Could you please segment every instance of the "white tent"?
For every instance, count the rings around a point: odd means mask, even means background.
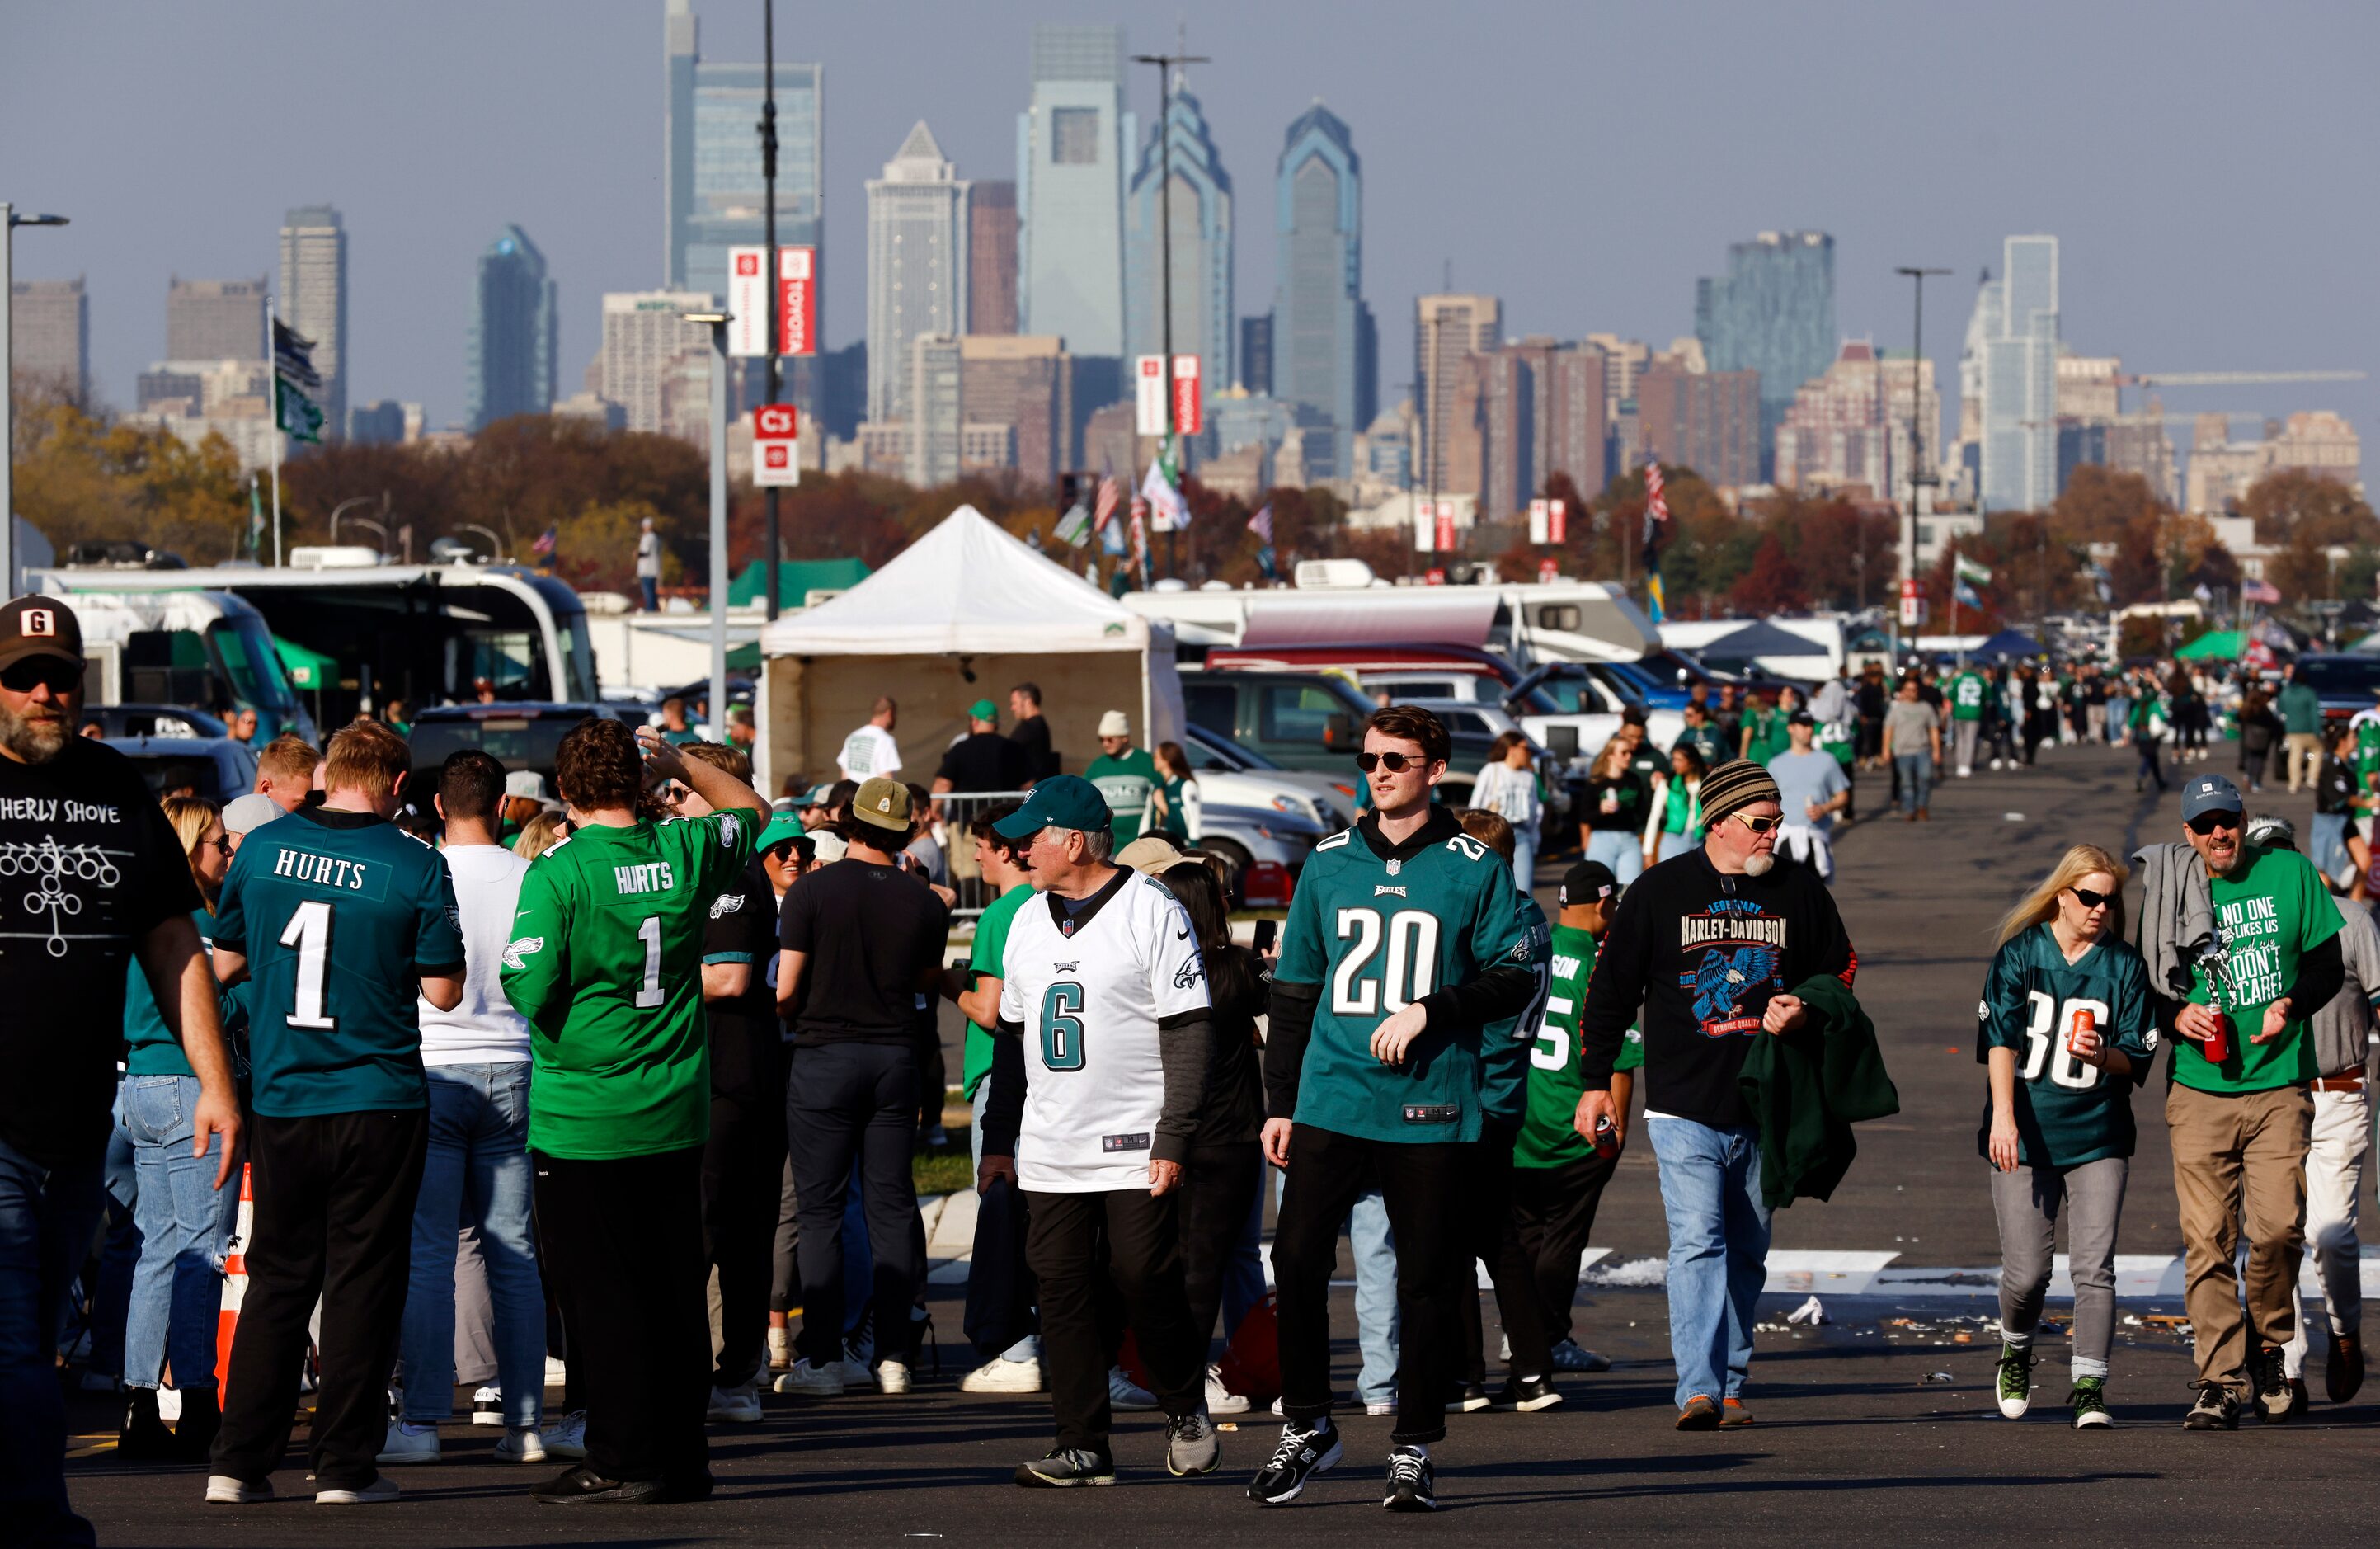
[[[965,731],[965,708],[978,699],[990,699],[1007,724],[1007,690],[1024,680],[1039,685],[1053,739],[1068,770],[1078,772],[1097,752],[1096,726],[1103,712],[1126,711],[1138,746],[1183,737],[1184,718],[1171,626],[1144,618],[964,506],[866,580],[820,606],[778,619],[761,632],[762,779],[773,784],[788,773],[832,780],[838,750],[880,694],[901,704],[895,730],[906,778],[929,784],[948,743]]]

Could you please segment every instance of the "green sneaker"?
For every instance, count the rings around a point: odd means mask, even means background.
[[[2090,1428],[2112,1428],[2114,1423],[2106,1407],[2104,1396],[2104,1378],[2082,1377],[2075,1380],[2070,1397],[2072,1427],[2076,1429]]]
[[[2004,1344],[1998,1367],[1997,1396],[2000,1412],[2006,1419],[2022,1418],[2027,1411],[2030,1402],[2032,1353],[2030,1348],[2018,1348]]]

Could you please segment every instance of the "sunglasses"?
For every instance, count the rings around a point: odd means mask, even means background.
[[[38,686],[46,685],[54,695],[65,696],[83,682],[83,669],[54,656],[38,655],[21,659],[0,669],[0,686],[12,692],[30,693]]]
[[[1427,768],[1427,758],[1412,756],[1393,751],[1378,754],[1366,751],[1357,754],[1354,761],[1361,772],[1367,774],[1383,767],[1392,773],[1400,773],[1409,768],[1417,769]]]
[[[2101,893],[2077,886],[2068,889],[2086,911],[2111,905],[2117,896],[2112,893]]]
[[[1778,827],[1783,821],[1781,815],[1755,816],[1741,812],[1730,814],[1755,835],[1764,835]]]
[[[2186,826],[2194,834],[2204,836],[2209,835],[2219,830],[2237,830],[2241,827],[2242,818],[2240,813],[2216,811],[2202,814],[2187,821]]]

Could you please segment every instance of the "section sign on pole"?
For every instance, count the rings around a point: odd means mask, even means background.
[[[1559,546],[1566,543],[1566,501],[1560,499],[1548,500],[1548,543]]]
[[[762,405],[753,410],[753,483],[758,487],[797,487],[799,480],[798,440],[798,415],[792,405]]]
[[[779,296],[780,314],[780,351],[783,356],[809,356],[816,353],[817,300],[815,278],[816,249],[809,246],[782,246],[780,251]]]
[[[1195,355],[1177,355],[1173,360],[1174,421],[1176,432],[1184,436],[1199,434],[1203,427],[1200,357]]]
[[[768,287],[765,271],[766,249],[759,246],[736,246],[728,250],[728,273],[727,309],[732,317],[728,324],[728,353],[733,358],[762,358],[767,354]]]
[[[1436,548],[1439,552],[1451,553],[1456,549],[1455,526],[1455,502],[1442,499],[1436,503]]]
[[[1923,592],[1921,582],[1913,578],[1900,581],[1900,622],[1906,627],[1920,626],[1926,622],[1927,601]]]
[[[1162,436],[1167,431],[1164,367],[1163,358],[1157,356],[1136,357],[1135,382],[1135,433],[1144,436]]]
[[[1547,545],[1551,540],[1548,535],[1548,501],[1543,498],[1535,498],[1530,501],[1528,509],[1529,541],[1533,545]]]
[[[1433,501],[1420,498],[1415,502],[1414,548],[1416,553],[1434,553],[1436,531]]]

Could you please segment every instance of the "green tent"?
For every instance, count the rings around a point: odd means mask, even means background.
[[[2216,630],[2205,633],[2176,651],[2176,658],[2181,660],[2229,661],[2239,659],[2245,643],[2245,637],[2242,632],[2235,630]]]
[[[856,586],[870,575],[870,568],[856,556],[832,560],[783,561],[778,564],[778,597],[781,607],[801,608],[808,592],[813,590],[844,591]],[[731,606],[745,606],[759,601],[763,594],[764,578],[763,562],[755,560],[731,581],[729,598]]]
[[[725,653],[724,667],[730,671],[758,672],[761,662],[759,642],[753,641],[732,648]]]
[[[319,691],[334,685],[338,679],[337,664],[334,658],[278,636],[273,636],[273,644],[290,685],[299,690]]]

